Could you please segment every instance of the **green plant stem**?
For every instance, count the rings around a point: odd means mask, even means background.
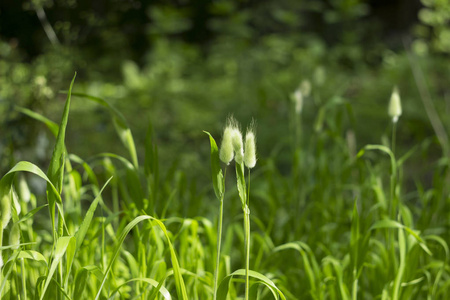
[[[395,157],[395,151],[396,137],[397,121],[395,122],[393,122],[392,136],[391,147],[392,152],[394,155]]]
[[[20,259],[21,265],[21,273],[22,283],[22,291],[23,299],[27,299],[26,282],[26,276],[24,260],[23,258]]]
[[[224,192],[221,196],[220,203],[220,207],[218,224],[217,235],[217,246],[216,263],[214,277],[214,300],[218,299],[217,298],[217,292],[218,282],[220,263],[221,242],[222,238],[223,215],[223,203],[225,190]],[[226,167],[224,173],[223,185],[225,188]]]
[[[353,283],[352,294],[352,300],[357,300],[358,283],[358,279],[354,279]]]
[[[218,299],[217,298],[217,293],[218,281],[220,262],[220,257],[222,233],[223,212],[223,194],[222,197],[220,201],[220,208],[218,225],[217,236],[217,247],[216,262],[214,278],[214,300]]]
[[[249,168],[248,175],[248,182],[247,196],[246,203],[244,209],[244,217],[245,239],[245,300],[249,300],[249,267],[250,245],[250,211],[249,207],[250,183],[250,170]]]

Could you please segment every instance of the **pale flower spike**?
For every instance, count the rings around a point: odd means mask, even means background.
[[[239,128],[235,127],[233,130],[232,137],[232,141],[233,149],[235,153],[235,161],[240,164],[244,163],[243,162],[244,156],[243,141],[242,134]]]
[[[227,124],[227,126],[225,127],[221,146],[219,154],[220,160],[224,163],[228,165],[233,159],[234,155],[232,141],[233,128]]]
[[[397,122],[399,117],[401,116],[402,112],[401,102],[399,92],[397,87],[394,87],[393,92],[392,92],[389,104],[388,113],[389,115],[392,119],[395,124]]]
[[[252,121],[252,124],[247,130],[245,138],[245,147],[244,162],[246,166],[250,169],[253,168],[256,164],[257,159],[256,158],[256,145],[254,129],[254,124]]]
[[[294,102],[295,108],[295,112],[298,114],[300,114],[302,110],[303,106],[303,95],[301,90],[299,87],[292,95],[292,101]]]

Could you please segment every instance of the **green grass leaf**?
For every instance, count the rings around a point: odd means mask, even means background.
[[[117,258],[121,247],[127,235],[131,229],[141,222],[145,220],[152,220],[160,227],[164,234],[168,242],[175,279],[176,287],[179,298],[183,300],[187,300],[188,299],[185,285],[181,274],[181,270],[179,266],[175,251],[171,242],[164,224],[160,221],[150,216],[145,215],[141,215],[132,220],[123,230],[119,236],[117,244],[110,262],[106,270],[100,287],[98,291],[95,300],[99,299],[101,292],[114,262]]]
[[[48,273],[45,281],[44,286],[39,299],[41,300],[45,297],[45,293],[55,272],[58,265],[70,244],[74,242],[75,242],[75,238],[72,236],[64,236],[57,239],[56,245],[52,263]]]
[[[77,96],[96,102],[101,105],[107,108],[113,118],[113,122],[117,133],[120,139],[124,145],[127,149],[131,157],[133,164],[136,169],[139,167],[137,154],[135,145],[133,137],[130,129],[128,125],[126,120],[121,112],[119,111],[113,106],[103,99],[97,97],[82,93],[73,93],[73,96]]]
[[[223,175],[220,163],[218,147],[214,139],[209,132],[203,131],[205,133],[209,136],[210,141],[211,155],[211,168],[213,185],[216,196],[219,200],[221,200],[223,196],[224,192],[224,182]]]
[[[279,299],[279,296],[283,300],[287,300],[280,289],[268,278],[264,275],[258,272],[249,269],[249,277],[251,277],[258,280],[270,290],[275,299]],[[245,269],[239,269],[225,277],[221,282],[218,288],[217,295],[217,300],[226,300],[230,286],[231,281],[234,276],[245,276]]]
[[[156,288],[159,292],[166,300],[170,300],[172,299],[170,294],[168,290],[158,282],[152,279],[146,278],[134,278],[127,281],[119,286],[113,291],[108,299],[111,300],[115,299],[115,295],[119,290],[121,288],[124,286],[128,285],[129,283],[138,281],[141,282],[145,282]]]

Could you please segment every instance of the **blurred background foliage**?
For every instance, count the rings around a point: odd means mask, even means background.
[[[434,135],[412,72],[413,64],[422,70],[427,88],[443,122],[449,128],[450,101],[448,84],[450,44],[450,2],[446,0],[240,0],[176,0],[169,1],[107,0],[91,1],[69,0],[1,0],[0,8],[0,169],[2,174],[18,160],[28,160],[46,166],[53,141],[45,127],[16,110],[16,106],[26,107],[59,122],[67,88],[74,71],[78,72],[74,91],[102,97],[117,107],[129,122],[138,145],[138,154],[142,157],[146,133],[150,125],[158,143],[161,168],[167,169],[174,165],[186,173],[191,181],[209,182],[208,158],[209,144],[202,130],[209,130],[218,140],[227,115],[232,113],[245,125],[254,117],[258,122],[258,147],[260,160],[276,155],[281,172],[289,172],[290,157],[282,144],[290,139],[288,121],[294,106],[289,97],[303,80],[311,83],[311,95],[305,98],[302,119],[304,137],[322,133],[336,134],[345,137],[348,132],[355,135],[357,150],[367,143],[382,143],[388,135],[390,122],[386,112],[390,94],[394,85],[399,87],[405,111],[399,126],[398,147],[404,152],[427,137]],[[103,152],[126,153],[115,134],[109,114],[103,107],[80,98],[74,98],[68,129],[67,145],[70,152],[85,158]],[[440,157],[440,147],[434,139],[429,151]],[[336,128],[328,119],[340,119],[341,128]],[[338,107],[339,103],[349,104],[350,110],[345,112]],[[426,162],[416,161],[415,168],[426,168]]]

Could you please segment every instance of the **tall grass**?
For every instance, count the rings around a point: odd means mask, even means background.
[[[391,143],[366,145],[358,152],[352,107],[346,99],[337,96],[326,102],[321,99],[320,91],[304,92],[302,102],[314,99],[318,106],[313,133],[303,132],[302,116],[307,108],[298,109],[298,103],[292,101],[291,132],[275,144],[271,156],[259,158],[250,178],[250,168],[242,161],[221,163],[214,133],[208,133],[212,183],[207,194],[197,193],[195,186],[186,183],[189,176],[175,167],[167,169],[160,165],[157,146],[151,126],[146,137],[144,160],[138,156],[132,133],[123,115],[103,99],[73,92],[71,82],[61,122],[56,123],[23,107],[18,110],[46,126],[55,139],[49,167],[39,166],[27,161],[20,161],[11,169],[2,173],[0,184],[1,216],[0,237],[0,295],[2,299],[332,299],[448,299],[450,295],[448,212],[450,208],[448,189],[449,162],[447,158],[426,157],[434,174],[430,183],[416,181],[413,186],[405,181],[405,169],[410,161],[427,152],[433,137],[403,154],[395,144],[395,134]],[[111,153],[101,153],[89,158],[81,158],[66,149],[66,127],[80,120],[70,120],[70,101],[75,95],[78,101],[93,101],[109,111],[119,140],[127,151],[127,157]],[[181,218],[184,204],[189,202],[191,210],[201,212],[205,206],[217,207],[218,215]],[[290,164],[288,168],[280,166],[279,152],[288,153]],[[30,183],[35,176],[47,192],[41,195]],[[403,129],[400,122],[393,130],[400,136]],[[241,203],[242,213],[233,209]],[[235,172],[225,172],[234,167]]]

